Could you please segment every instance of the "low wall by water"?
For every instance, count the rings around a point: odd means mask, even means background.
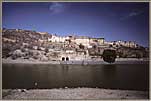
[[[82,64],[86,65],[91,64],[109,64],[111,63],[108,63],[104,61],[102,60],[104,59],[98,59],[100,60],[95,59],[95,60],[93,59],[89,60],[91,59],[87,60],[70,60],[70,58],[67,62],[66,60],[64,61],[56,60],[58,61],[42,61],[34,60],[20,59],[15,60],[9,59],[2,59],[2,63],[15,63],[30,64]],[[123,58],[119,59],[117,58],[115,62],[111,64],[148,64],[149,64],[149,60],[137,59],[121,59]]]

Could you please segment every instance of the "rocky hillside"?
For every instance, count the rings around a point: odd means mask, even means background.
[[[116,51],[117,51],[117,55],[120,57],[125,58],[149,58],[149,48],[145,48],[141,46],[137,47],[138,48],[133,48],[127,47],[121,46],[123,47],[118,47]]]
[[[50,39],[51,37],[51,35],[47,33],[43,34],[45,33],[42,33],[34,31],[27,30],[15,29],[3,29],[2,32],[2,57],[4,58],[9,57],[10,53],[18,49],[21,49],[22,50],[26,48],[29,49],[34,47],[32,46],[39,46],[39,47],[41,46],[42,47],[49,37]]]

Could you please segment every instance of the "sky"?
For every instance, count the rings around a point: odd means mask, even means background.
[[[147,2],[3,2],[2,5],[2,27],[4,28],[13,29],[17,29],[34,30],[40,32],[47,32],[51,34],[56,34],[60,36],[76,35],[81,36],[86,36],[95,38],[105,38],[106,41],[115,41],[119,40],[128,41],[134,41],[139,44],[143,46],[148,47],[149,45],[149,3]]]

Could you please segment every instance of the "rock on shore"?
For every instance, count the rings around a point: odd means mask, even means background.
[[[58,99],[77,99],[94,99],[92,100],[103,99],[101,100],[106,99],[148,99],[149,94],[147,93],[149,92],[141,91],[121,90],[114,90],[108,89],[90,88],[61,88],[59,89],[39,89],[23,90],[19,90],[17,89],[13,90],[3,89],[2,93],[3,95],[3,99],[24,100],[48,100],[53,99],[51,100]]]

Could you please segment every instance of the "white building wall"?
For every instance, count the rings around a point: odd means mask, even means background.
[[[51,38],[48,38],[48,41],[55,42],[65,42],[66,39],[68,39],[68,37],[61,37],[53,35],[52,36]]]
[[[89,39],[75,39],[76,44],[79,44],[77,45],[82,44],[83,44],[83,45],[88,47],[89,45]]]

